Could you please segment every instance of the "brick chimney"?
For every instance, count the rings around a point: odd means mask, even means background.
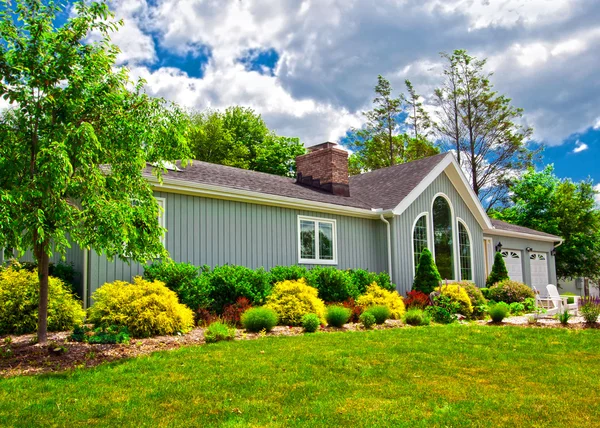
[[[330,142],[326,142],[308,148],[309,153],[296,157],[297,183],[320,189],[339,196],[350,196],[349,188],[348,169],[348,153],[344,150],[337,148],[337,144]]]

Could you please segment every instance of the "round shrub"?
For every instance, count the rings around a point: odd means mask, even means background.
[[[473,309],[472,318],[478,319],[482,319],[485,315],[487,300],[484,296],[480,288],[473,283],[468,281],[462,281],[455,284],[461,286],[467,293],[469,297],[472,304]]]
[[[415,326],[430,325],[430,318],[428,314],[424,310],[416,308],[412,308],[406,311],[404,318],[404,323]]]
[[[269,274],[263,268],[253,270],[243,266],[230,265],[216,266],[211,272],[204,272],[199,276],[204,288],[210,290],[210,297],[212,301],[212,309],[217,313],[221,314],[225,306],[234,304],[240,296],[248,299],[252,305],[257,306],[262,305],[271,291],[271,286]]]
[[[488,309],[488,313],[490,316],[493,322],[498,323],[502,322],[504,318],[506,318],[509,313],[509,310],[506,305],[498,304],[493,304],[495,305],[491,305]]]
[[[470,318],[473,312],[473,307],[471,301],[467,292],[464,287],[458,284],[448,284],[436,288],[435,291],[440,293],[445,296],[449,297],[453,301],[458,303],[458,313]]]
[[[257,307],[248,310],[241,315],[241,325],[249,332],[259,332],[263,330],[268,332],[272,330],[273,327],[277,325],[278,321],[277,313],[272,309],[265,307]]]
[[[528,298],[535,298],[533,290],[526,285],[520,282],[511,280],[504,280],[490,287],[488,291],[489,299],[498,302],[504,302],[509,304],[515,302],[523,302]]]
[[[402,297],[395,291],[389,291],[384,289],[373,283],[367,288],[367,292],[357,299],[357,304],[364,307],[381,306],[385,306],[389,309],[391,313],[390,317],[393,319],[401,319],[405,311],[405,309]]]
[[[321,321],[317,315],[313,313],[305,314],[302,318],[302,325],[305,332],[311,333],[316,331],[319,327],[321,325]]]
[[[407,292],[407,296],[404,300],[404,303],[407,310],[410,308],[424,309],[431,305],[431,301],[429,295],[417,290],[414,290]]]
[[[350,276],[351,280],[359,295],[365,293],[368,286],[374,282],[381,287],[390,291],[395,291],[395,285],[391,283],[389,275],[387,272],[376,273],[361,269],[349,269],[347,271]]]
[[[0,334],[21,334],[32,333],[37,330],[38,307],[39,301],[39,282],[37,270],[16,269],[12,267],[0,270]],[[74,296],[67,285],[57,278],[49,277],[48,326],[48,331],[60,331],[73,329],[73,327],[82,323],[85,315],[80,302]]]
[[[350,317],[351,313],[350,309],[340,306],[336,305],[332,305],[327,308],[326,317],[327,324],[333,327],[343,327],[343,325],[347,323]]]
[[[301,324],[302,318],[305,314],[313,313],[317,315],[322,323],[325,324],[325,304],[318,296],[318,291],[307,284],[304,278],[297,280],[285,281],[275,284],[272,294],[267,298],[267,302],[265,306],[271,308],[278,314],[280,324],[285,325],[296,326]]]
[[[217,321],[212,323],[208,326],[204,332],[205,342],[208,343],[213,343],[221,341],[229,340],[233,340],[235,337],[235,329],[227,324],[221,321]]]
[[[365,329],[369,329],[376,323],[376,319],[374,315],[371,313],[367,311],[368,312],[364,312],[361,314],[359,319]]]
[[[127,328],[133,337],[147,337],[161,335],[171,335],[180,332],[188,332],[193,326],[193,312],[187,307],[179,302],[176,293],[168,289],[161,281],[151,282],[135,276],[133,284],[122,281],[117,281],[105,284],[94,292],[92,296],[94,303],[88,310],[88,320],[97,327],[122,326]]]
[[[270,283],[273,285],[279,282],[290,280],[296,280],[308,277],[308,270],[306,267],[298,265],[292,265],[290,266],[276,266],[270,269],[269,273]]]
[[[357,298],[359,293],[348,272],[329,267],[323,267],[317,266],[310,270],[306,279],[308,284],[318,290],[319,298],[326,302],[342,302],[350,298]]]
[[[385,321],[391,317],[391,311],[387,306],[377,305],[379,306],[374,306],[369,308],[366,312],[370,313],[374,317],[377,324],[381,324],[385,323]]]

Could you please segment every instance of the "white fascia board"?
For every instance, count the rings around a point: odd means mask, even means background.
[[[532,234],[521,232],[511,231],[494,228],[492,229],[484,229],[482,234],[487,235],[502,236],[533,240],[546,242],[550,242],[554,243],[558,242],[562,243],[564,239],[557,237],[551,237]]]
[[[379,218],[379,213],[372,210],[319,202],[249,191],[245,190],[199,183],[189,182],[164,178],[162,184],[154,177],[147,177],[152,184],[154,190],[175,193],[180,193],[213,198],[231,200],[257,204],[304,210],[312,210],[320,212],[373,219]]]

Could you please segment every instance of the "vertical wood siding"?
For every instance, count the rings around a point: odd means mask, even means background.
[[[457,229],[457,218],[461,218],[467,225],[471,233],[474,273],[474,281],[478,286],[483,287],[485,283],[483,240],[483,230],[444,172],[422,193],[408,209],[399,216],[395,217],[393,224],[394,248],[392,252],[394,269],[393,275],[399,292],[403,295],[412,288],[412,283],[414,278],[413,263],[413,251],[412,226],[419,215],[424,212],[429,212],[428,227],[428,233],[430,237],[430,242],[433,243],[432,235],[432,218],[431,207],[434,196],[438,193],[443,193],[450,199],[454,214],[455,237],[458,238]],[[454,257],[458,257],[458,247],[455,241],[454,246]]]
[[[166,198],[166,247],[174,261],[214,267],[228,263],[255,268],[263,267],[267,269],[279,265],[298,264],[297,217],[303,215],[337,220],[337,241],[338,263],[335,267],[342,269],[353,268],[362,268],[377,272],[387,271],[387,246],[385,224],[380,221],[306,211],[191,196],[157,191],[156,196]],[[90,287],[92,292],[101,285],[118,279],[129,281],[135,276],[143,274],[143,266],[136,263],[128,264],[120,260],[110,261],[92,251],[90,259]]]
[[[534,252],[542,252],[547,254],[549,280],[551,284],[557,284],[555,260],[555,257],[550,255],[550,252],[554,246],[554,243],[526,239],[485,234],[485,238],[491,238],[493,243],[494,248],[498,242],[502,242],[502,249],[510,249],[521,250],[522,256],[522,263],[523,279],[526,284],[532,286],[529,254],[524,248],[532,247]]]

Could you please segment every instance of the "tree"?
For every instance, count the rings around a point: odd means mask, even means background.
[[[413,284],[413,289],[428,294],[434,291],[435,288],[439,286],[442,280],[432,255],[426,247],[422,252],[419,259],[419,263],[416,269],[416,272]]]
[[[118,49],[109,43],[109,34],[119,27],[105,2],[80,2],[75,4],[75,14],[60,27],[56,27],[56,16],[63,11],[61,6],[36,0],[18,0],[13,9],[7,0],[3,0],[0,15],[0,95],[14,107],[3,114],[0,124],[0,246],[20,256],[31,249],[38,264],[40,287],[38,338],[40,343],[46,343],[49,257],[55,253],[64,255],[73,241],[83,248],[93,248],[99,253],[141,262],[167,253],[161,243],[162,229],[158,222],[159,209],[148,181],[142,174],[149,161],[159,166],[153,171],[159,179],[164,170],[160,162],[186,158],[189,154],[182,130],[186,129],[186,118],[177,107],[147,96],[143,91],[143,81],[132,84],[125,69],[114,69]],[[90,33],[99,34],[97,42],[83,42]]]
[[[295,171],[295,157],[305,153],[305,148],[297,138],[284,137],[276,135],[273,131],[269,130],[262,118],[251,109],[237,106],[227,108],[223,113],[217,110],[210,110],[203,112],[196,112],[191,114],[189,138],[193,157],[198,160],[279,175],[286,176],[293,176]]]
[[[489,78],[493,75],[484,71],[486,60],[479,60],[470,56],[463,50],[455,50],[452,55],[441,54],[448,62],[444,71],[446,78],[444,85],[435,92],[438,109],[436,128],[442,138],[449,142],[449,146],[456,152],[462,167],[467,171],[474,191],[488,210],[498,204],[503,202],[507,195],[506,188],[511,175],[524,170],[537,158],[541,150],[529,150],[526,145],[532,133],[532,129],[518,124],[523,114],[522,109],[512,107],[510,99],[494,91]]]
[[[490,287],[503,280],[509,279],[508,271],[502,255],[500,252],[496,252],[493,263],[491,272],[486,281],[486,287]]]
[[[408,92],[408,97],[404,97],[409,116],[407,120],[414,133],[414,139],[418,140],[422,139],[426,140],[431,132],[431,120],[429,115],[425,110],[421,101],[421,97],[416,92],[410,80],[405,80],[405,84]]]
[[[553,166],[549,165],[543,171],[536,171],[531,168],[520,178],[513,180],[510,185],[511,205],[505,209],[493,211],[491,215],[499,219],[562,237],[565,241],[556,250],[556,268],[558,277],[563,278],[585,277],[595,279],[600,278],[600,214],[595,201],[596,192],[591,179],[575,183],[568,179],[560,179],[554,175]]]

